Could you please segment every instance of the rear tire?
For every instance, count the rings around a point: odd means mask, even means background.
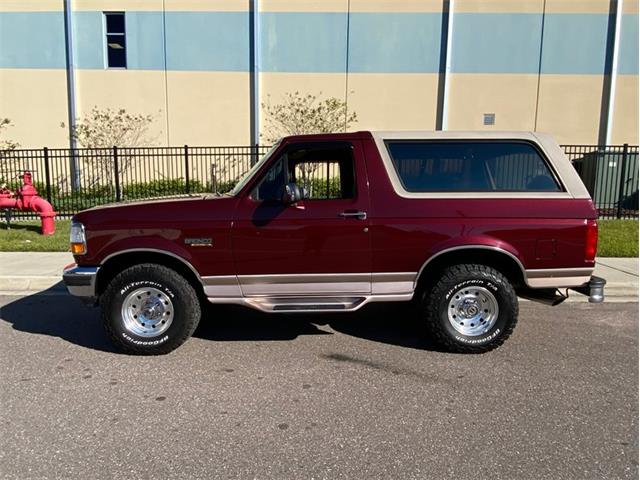
[[[166,354],[184,343],[195,331],[201,316],[200,302],[193,287],[177,272],[161,265],[153,264],[141,264],[126,269],[113,278],[100,298],[102,320],[107,333],[114,343],[125,352],[133,354],[146,355]]]
[[[515,290],[506,277],[496,270],[488,266],[475,264],[461,264],[447,268],[438,282],[424,293],[421,307],[428,329],[437,343],[448,351],[460,353],[482,353],[500,346],[511,334],[517,322],[518,314],[518,303]]]

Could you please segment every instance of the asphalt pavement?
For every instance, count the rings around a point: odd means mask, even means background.
[[[523,301],[520,320],[513,336],[500,348],[484,355],[457,355],[437,351],[405,305],[371,305],[353,314],[297,315],[267,315],[237,307],[220,307],[209,310],[194,337],[173,353],[160,357],[127,356],[114,351],[102,331],[97,312],[66,295],[0,296],[0,478],[23,479],[306,478],[598,479],[638,478],[638,303],[564,304],[554,308]]]

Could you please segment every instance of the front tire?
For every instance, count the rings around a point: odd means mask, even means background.
[[[488,266],[473,264],[462,264],[447,268],[438,282],[425,293],[422,303],[422,310],[431,334],[439,345],[452,352],[463,353],[482,353],[498,347],[510,336],[517,322],[518,314],[518,303],[515,290],[506,277],[496,270]]]
[[[100,300],[102,320],[107,333],[114,343],[125,352],[133,354],[146,355],[166,354],[184,343],[194,332],[199,322],[201,315],[200,303],[194,289],[186,279],[173,270],[158,264],[140,264],[126,269],[114,277],[107,287]]]

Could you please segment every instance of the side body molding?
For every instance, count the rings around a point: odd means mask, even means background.
[[[449,252],[473,249],[491,250],[505,255],[514,261],[518,266],[521,272],[526,285],[531,288],[561,288],[579,286],[589,281],[594,268],[577,268],[573,267],[569,268],[537,269],[526,269],[518,257],[511,252],[499,247],[483,245],[463,245],[444,249],[432,256],[423,264],[416,277],[414,284],[414,291],[421,275],[428,265],[440,256]]]

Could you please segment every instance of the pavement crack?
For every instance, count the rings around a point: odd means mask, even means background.
[[[626,274],[631,275],[635,277],[639,277],[639,274],[619,268],[620,267],[615,267],[602,262],[597,261],[598,264]]]

